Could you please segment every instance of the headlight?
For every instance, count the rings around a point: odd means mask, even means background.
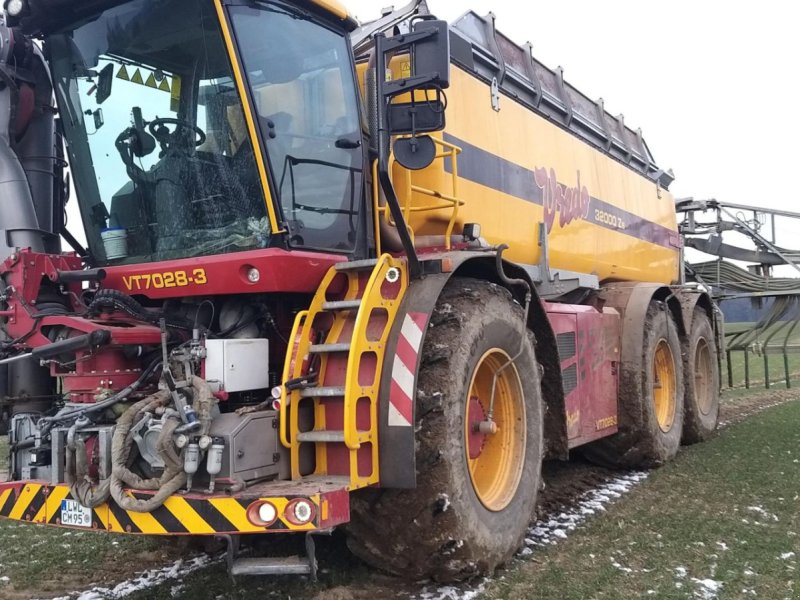
[[[298,498],[288,503],[284,512],[284,518],[292,524],[297,526],[306,524],[312,521],[315,515],[315,506],[309,501],[302,498]]]
[[[251,504],[247,510],[247,519],[253,524],[260,527],[270,527],[277,519],[278,514],[276,508],[272,503],[265,501],[258,501]]]
[[[13,17],[19,16],[24,10],[26,5],[24,0],[7,0],[5,5],[5,9],[8,14]]]

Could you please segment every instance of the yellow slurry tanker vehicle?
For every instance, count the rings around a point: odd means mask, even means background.
[[[641,135],[594,103],[495,29],[493,20],[468,13],[451,25],[436,19],[421,0],[361,26],[334,0],[5,0],[5,23],[0,29],[0,318],[0,382],[10,439],[10,469],[0,488],[0,515],[12,520],[125,534],[215,536],[228,540],[231,574],[316,573],[313,536],[344,526],[352,552],[382,569],[407,576],[458,579],[489,572],[518,549],[535,507],[543,458],[565,458],[577,447],[594,461],[632,467],[658,466],[717,427],[719,374],[716,308],[704,291],[682,284],[682,259],[669,173],[657,167]],[[309,556],[280,559],[238,555],[243,536],[281,532],[305,534]],[[64,208],[73,187],[81,214],[86,247],[71,234]]]

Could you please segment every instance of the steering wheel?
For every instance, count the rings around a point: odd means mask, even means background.
[[[170,146],[176,143],[180,139],[178,134],[182,131],[189,131],[195,134],[195,147],[198,147],[205,143],[207,137],[205,132],[197,126],[186,121],[169,117],[163,118],[156,118],[148,124],[148,129],[151,135],[163,146]],[[170,132],[167,125],[171,125],[175,127],[174,131]]]

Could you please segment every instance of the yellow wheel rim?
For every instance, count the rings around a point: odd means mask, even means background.
[[[522,475],[526,444],[526,423],[524,398],[521,382],[516,367],[511,365],[501,371],[497,379],[493,411],[493,421],[496,426],[495,433],[481,433],[478,429],[479,424],[487,419],[494,376],[511,358],[504,351],[495,348],[485,353],[478,362],[471,379],[465,412],[465,453],[472,486],[481,503],[490,511],[501,511],[513,500]]]
[[[700,338],[695,348],[694,367],[694,373],[695,383],[694,388],[695,402],[700,411],[703,415],[707,415],[711,412],[714,394],[712,388],[712,359],[710,350],[707,342],[704,338]]]
[[[664,338],[657,343],[654,359],[653,374],[654,378],[653,385],[653,394],[657,421],[660,428],[665,433],[670,431],[674,423],[676,411],[676,372],[674,358],[668,343]]]

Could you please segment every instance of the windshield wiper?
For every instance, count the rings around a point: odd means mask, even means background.
[[[312,21],[312,14],[296,6],[293,10],[289,10],[268,0],[251,0],[251,3],[257,5],[268,5],[263,8],[269,12],[290,17],[297,20]]]

